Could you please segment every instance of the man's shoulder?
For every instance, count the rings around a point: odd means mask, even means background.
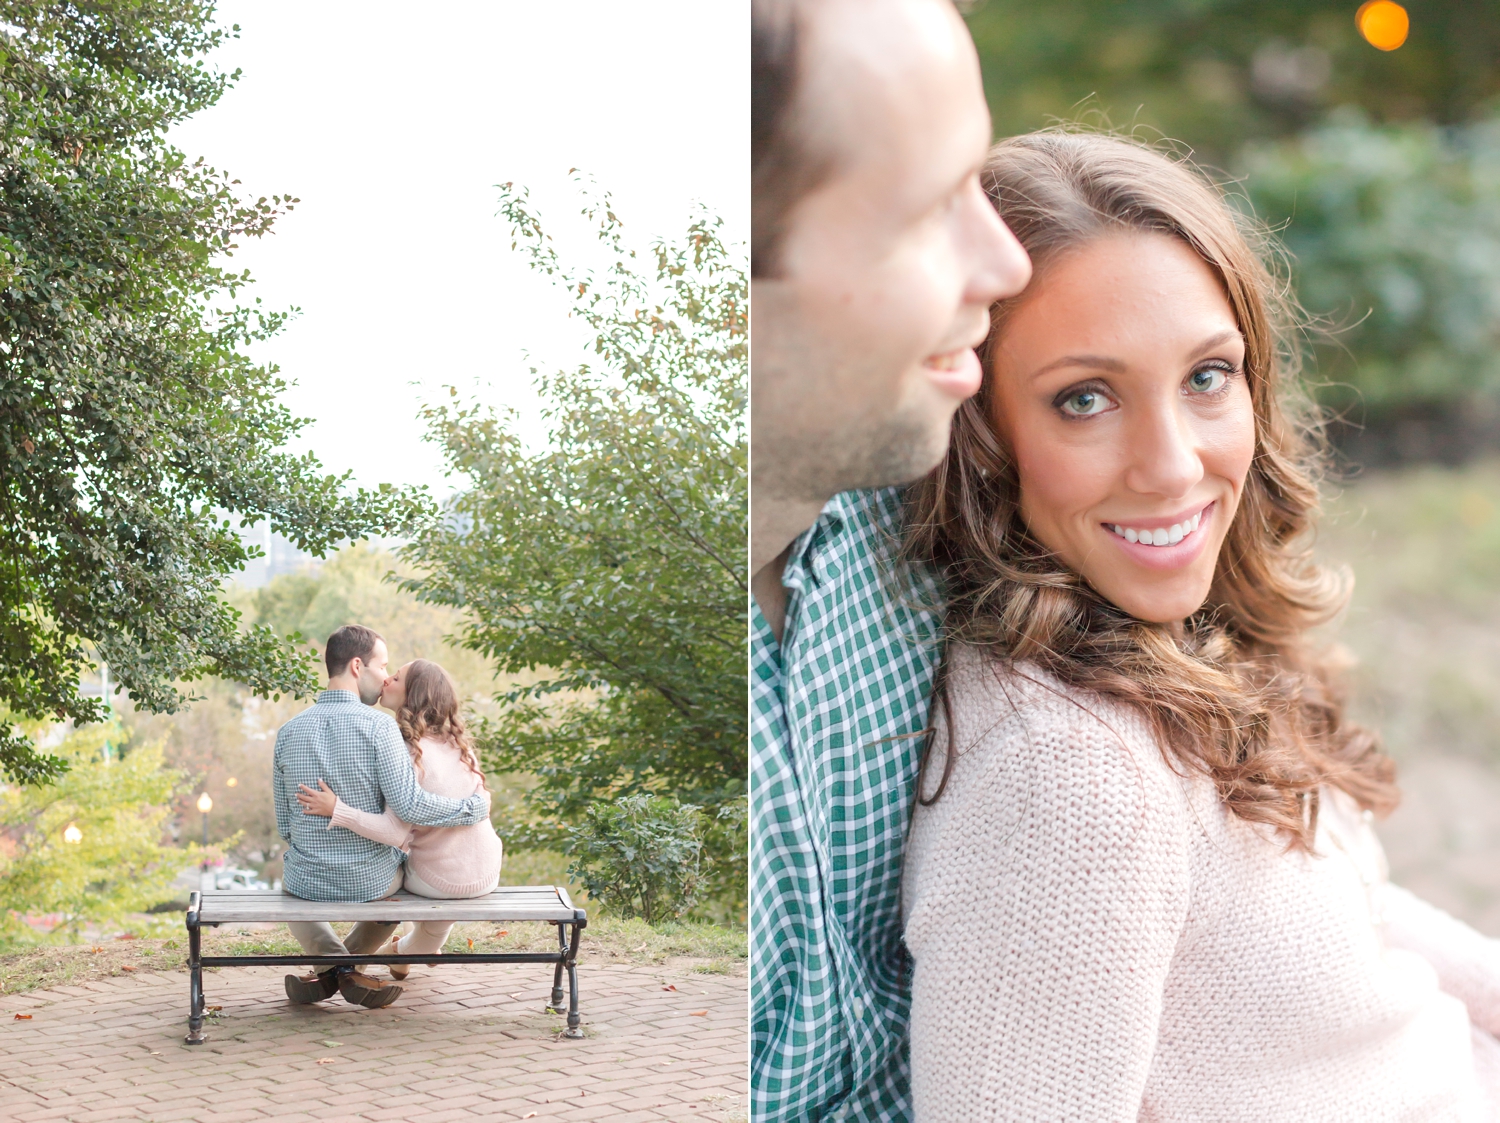
[[[282,727],[282,734],[296,735],[322,725],[326,727],[358,730],[372,735],[398,732],[394,718],[373,707],[357,703],[320,701],[287,721]]]
[[[932,642],[943,612],[943,589],[939,574],[932,566],[902,554],[906,495],[904,486],[848,491],[835,496],[824,508],[823,517],[830,521],[829,532],[818,551],[823,558],[817,565],[824,580],[822,598],[838,604],[839,610],[833,619],[815,612],[823,628],[835,624],[878,642],[878,636],[897,635]]]

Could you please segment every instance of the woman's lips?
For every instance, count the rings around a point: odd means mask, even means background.
[[[965,399],[977,393],[982,379],[982,370],[976,353],[971,347],[928,357],[922,364],[924,372],[934,385],[946,394],[959,399]]]
[[[1165,570],[1181,568],[1193,562],[1199,556],[1210,536],[1207,531],[1217,508],[1217,502],[1211,503],[1195,514],[1174,520],[1165,528],[1162,519],[1145,520],[1151,531],[1170,535],[1169,527],[1173,525],[1183,530],[1192,525],[1177,542],[1159,546],[1147,544],[1141,541],[1132,542],[1123,534],[1113,529],[1118,525],[1124,530],[1127,524],[1101,524],[1108,535],[1132,560],[1147,568]]]

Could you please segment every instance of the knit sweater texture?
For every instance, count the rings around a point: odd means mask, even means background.
[[[1169,762],[1140,711],[1065,686],[1033,668],[1001,669],[969,649],[955,648],[950,678],[955,756],[946,791],[914,815],[904,874],[905,936],[914,960],[911,1060],[914,1118],[920,1123],[981,1121],[1306,1121],[1485,1120],[1500,1097],[1500,945],[1387,882],[1383,854],[1366,815],[1343,793],[1324,788],[1313,855],[1291,850],[1268,828],[1239,819],[1222,804],[1210,779]],[[945,761],[936,748],[922,787],[931,796]]]
[[[502,864],[502,844],[488,818],[469,826],[440,828],[413,826],[404,822],[388,807],[382,815],[355,810],[338,800],[328,829],[345,828],[359,835],[408,852],[407,866],[424,882],[451,898],[473,897],[488,891],[494,884]],[[456,746],[445,740],[421,739],[422,758],[417,770],[420,786],[430,793],[462,799],[480,790],[481,780],[463,762]]]

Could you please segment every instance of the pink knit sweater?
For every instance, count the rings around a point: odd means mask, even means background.
[[[1500,946],[1387,882],[1382,852],[1366,817],[1342,793],[1324,790],[1314,856],[1285,850],[1271,832],[1229,814],[1208,779],[1174,772],[1138,711],[1073,691],[1033,671],[1002,674],[962,648],[954,653],[952,696],[957,755],[947,788],[932,806],[916,808],[904,875],[905,938],[915,960],[910,1061],[917,1123],[980,1121],[1312,1121],[1463,1120],[1492,1118],[1500,1081]],[[943,767],[939,756],[924,781],[930,796]]]
[[[409,852],[408,866],[425,883],[454,899],[473,896],[486,891],[495,881],[502,863],[502,844],[488,819],[469,826],[445,827],[412,826],[403,821],[390,809],[379,815],[356,810],[338,800],[328,828],[343,827],[365,837]],[[477,792],[481,780],[463,764],[457,748],[448,742],[425,737],[420,743],[423,758],[417,776],[423,789],[434,794],[462,799]]]

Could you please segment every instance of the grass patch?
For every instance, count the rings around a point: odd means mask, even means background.
[[[165,939],[110,940],[96,945],[40,945],[10,948],[0,954],[0,995],[85,983],[91,980],[143,971],[186,971],[186,935]],[[619,961],[635,963],[661,963],[676,957],[708,960],[692,969],[717,974],[740,974],[748,954],[746,933],[705,923],[670,923],[652,927],[639,920],[599,917],[590,920],[583,937],[580,962]],[[556,947],[556,930],[550,925],[523,923],[503,928],[494,924],[464,923],[456,925],[447,945],[452,952],[472,950],[482,952],[551,950]],[[202,952],[206,955],[296,954],[300,948],[285,929],[244,932],[204,930]],[[350,925],[334,925],[336,932],[346,933]]]

